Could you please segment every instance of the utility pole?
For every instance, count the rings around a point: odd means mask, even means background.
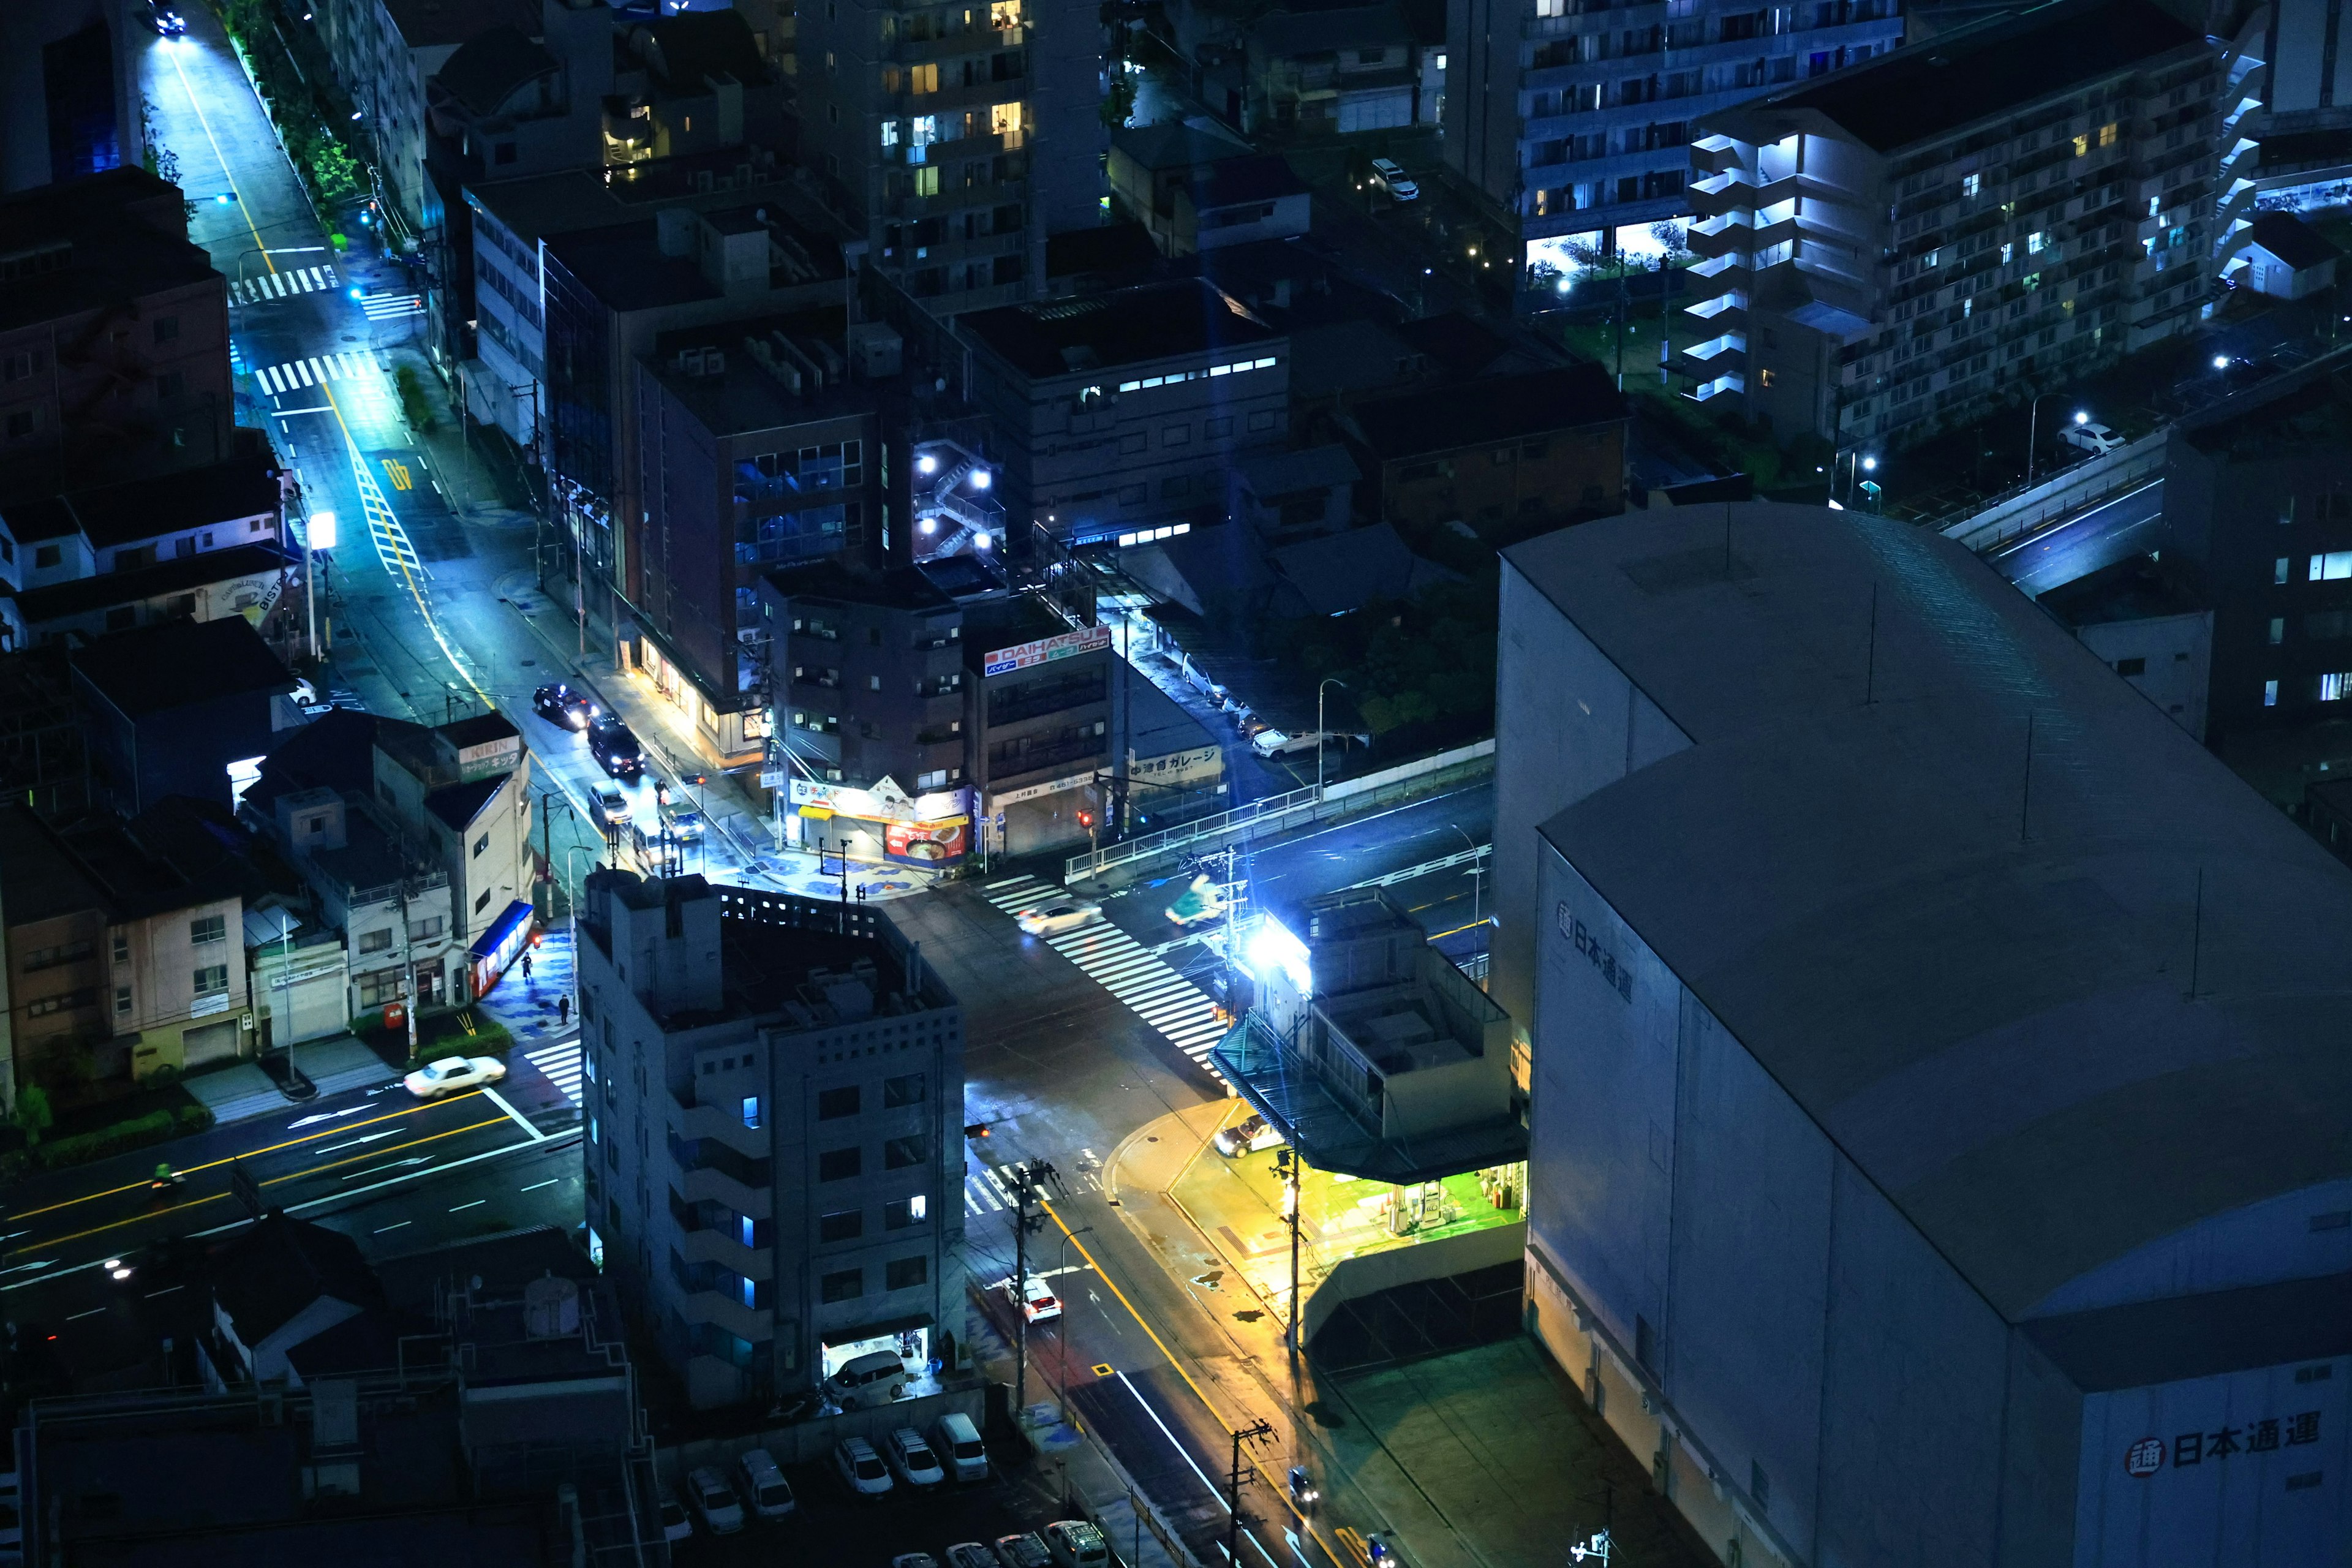
[[[1002,1168],[1011,1175],[1015,1206],[1015,1266],[1012,1280],[1012,1299],[1016,1333],[1016,1373],[1013,1405],[1016,1422],[1024,1418],[1025,1408],[1027,1300],[1026,1238],[1033,1226],[1030,1204],[1044,1202],[1040,1183],[1058,1177],[1050,1162],[1032,1161],[1008,1164]]]
[[[1239,1545],[1244,1518],[1239,1507],[1241,1487],[1250,1477],[1243,1463],[1244,1443],[1269,1441],[1276,1436],[1274,1427],[1262,1418],[1247,1427],[1235,1429],[1232,1434],[1232,1458],[1228,1479],[1229,1537],[1227,1544],[1228,1563],[1238,1568],[1241,1562]]]
[[[1274,1152],[1276,1168],[1286,1183],[1287,1196],[1287,1223],[1290,1248],[1290,1284],[1286,1341],[1294,1366],[1300,1350],[1298,1318],[1300,1302],[1300,1276],[1299,1266],[1301,1215],[1300,1163],[1294,1148],[1286,1143]]]

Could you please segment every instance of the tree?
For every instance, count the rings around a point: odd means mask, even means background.
[[[53,1124],[54,1117],[47,1093],[37,1084],[28,1083],[20,1089],[17,1096],[13,1119],[24,1133],[28,1147],[37,1147],[43,1131]]]
[[[331,204],[359,191],[359,166],[346,149],[330,138],[321,138],[310,151],[310,168],[321,201]]]

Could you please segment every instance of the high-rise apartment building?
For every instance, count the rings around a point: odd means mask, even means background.
[[[767,1399],[826,1377],[849,1359],[884,1349],[904,1356],[911,1378],[934,1357],[953,1366],[964,1321],[961,1019],[956,1002],[889,922],[872,909],[709,885],[698,876],[660,881],[604,870],[589,877],[579,918],[586,1212],[594,1247],[644,1334],[699,1408]]]
[[[1750,0],[1678,0],[1637,9],[1602,0],[1466,0],[1448,8],[1444,116],[1445,157],[1457,172],[1517,224],[1509,242],[1525,245],[1525,265],[1573,270],[1570,247],[1650,249],[1648,225],[1688,214],[1686,147],[1691,121],[1774,87],[1823,75],[1895,48],[1903,34],[1899,0],[1806,0],[1801,4],[1759,5]]]
[[[1747,103],[1700,121],[1693,153],[1700,300],[1685,308],[1717,334],[1678,353],[1675,364],[1701,401],[1729,395],[1781,438],[1811,432],[1847,447],[1900,444],[1974,418],[2023,389],[2061,384],[2126,353],[2194,326],[2209,291],[2221,55],[2200,34],[2147,0],[2064,0],[1996,16],[1832,78]]]
[[[868,238],[870,262],[939,314],[1026,299],[1043,280],[1045,237],[1100,223],[1108,129],[1100,118],[1103,59],[1097,8],[1076,0],[976,0],[942,5],[910,0],[825,0],[797,14],[802,157],[821,174],[829,202]]]

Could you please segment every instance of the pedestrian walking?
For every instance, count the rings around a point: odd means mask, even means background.
[[[527,951],[522,958],[521,964],[523,976],[527,984],[530,980],[533,967],[531,956]]]
[[[571,1007],[569,996],[567,994],[559,998],[559,1026],[568,1026],[568,1017]]]

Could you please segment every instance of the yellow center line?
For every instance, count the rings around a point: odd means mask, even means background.
[[[339,1166],[377,1159],[390,1153],[486,1127],[505,1124],[509,1120],[502,1114],[482,1121],[433,1134],[359,1155],[274,1177],[257,1184],[265,1187],[307,1177]],[[110,1230],[204,1205],[230,1195],[222,1192],[149,1213],[132,1215],[76,1233],[49,1238],[41,1245],[41,1250],[102,1234]]]
[[[1054,1220],[1068,1243],[1074,1247],[1163,1355],[1220,1426],[1234,1430],[1201,1387],[1099,1263],[1047,1201],[1040,1200],[1040,1209]],[[1294,1515],[1335,1563],[1343,1560],[1340,1554],[1312,1521],[1293,1509]],[[1276,1479],[1264,1463],[1254,1458],[1250,1463],[1270,1488]]]
[[[395,1111],[320,1129],[315,1132],[190,1167],[177,1173],[185,1176],[331,1136],[362,1127],[429,1110],[436,1110],[480,1094],[478,1089],[435,1102],[415,1104]],[[38,1208],[5,1216],[13,1223],[87,1202],[144,1187],[150,1184],[144,1180],[88,1194]],[[24,1251],[31,1248],[18,1248],[12,1251]]]
[[[456,671],[488,709],[496,712],[496,704],[474,679],[469,671],[458,661],[444,638],[423,591],[405,559],[398,559],[398,565],[404,584],[434,638]],[[319,387],[343,434],[356,464],[364,461],[364,455],[357,446],[329,384],[321,379]],[[390,503],[386,500],[383,506],[390,512]],[[365,503],[363,494],[362,500],[363,511]]]
[[[240,214],[245,219],[256,248],[263,257],[265,264],[274,275],[278,270],[255,226],[249,206],[244,199],[201,107],[201,103],[178,58],[177,51],[167,42],[161,46],[169,58],[219,163],[224,176],[236,200]]]

